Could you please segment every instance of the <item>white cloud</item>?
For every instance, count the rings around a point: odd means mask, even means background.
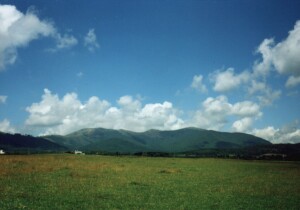
[[[263,95],[260,95],[256,97],[259,99],[261,105],[264,106],[268,106],[272,105],[274,101],[279,99],[281,95],[281,90],[274,90],[274,92],[271,88],[267,88],[263,93]]]
[[[251,132],[255,135],[262,138],[270,141],[274,143],[274,139],[275,135],[279,130],[280,129],[276,129],[272,126],[268,126],[268,127],[261,129],[255,129]]]
[[[295,25],[293,30],[290,31],[288,37],[284,40],[276,44],[275,43],[274,39],[266,39],[262,42],[257,51],[262,54],[262,62],[256,62],[254,66],[254,73],[257,75],[267,75],[270,71],[273,66],[277,72],[281,74],[286,74],[298,77],[300,76],[300,61],[299,57],[300,53],[300,20],[298,20]],[[298,83],[292,83],[293,85],[300,84]],[[290,80],[288,83],[292,84]]]
[[[201,109],[196,111],[192,120],[191,125],[192,126],[204,128],[208,129],[219,130],[224,127],[224,126],[227,122],[227,118],[226,120],[227,115],[231,112],[231,108],[232,106],[228,101],[227,97],[222,95],[215,98],[211,97],[209,97],[202,103],[202,107]]]
[[[201,75],[195,75],[193,78],[193,80],[191,84],[191,87],[196,90],[202,93],[203,93],[207,92],[207,88],[206,87],[203,83],[203,76]]]
[[[5,103],[7,99],[7,96],[1,95],[0,96],[0,104],[3,103]]]
[[[84,38],[84,46],[87,47],[90,52],[94,52],[96,49],[100,47],[97,41],[97,37],[95,33],[95,30],[94,29],[90,29]]]
[[[290,76],[287,81],[285,85],[288,89],[289,88],[297,86],[300,84],[300,76],[296,77],[294,76]]]
[[[138,124],[140,120],[142,123],[144,120],[144,127],[146,128],[145,130],[152,128],[165,130],[168,129],[172,129],[170,130],[181,128],[183,125],[183,120],[179,118],[179,112],[174,108],[173,107],[172,103],[166,101],[161,104],[161,103],[150,104],[146,104],[137,115],[139,120]]]
[[[42,37],[49,37],[53,38],[56,42],[56,47],[54,48],[48,49],[48,51],[53,52],[64,49],[68,49],[78,44],[77,39],[73,35],[67,34],[61,35],[53,25],[51,22],[39,19],[34,10],[30,9],[24,14],[18,10],[15,6],[11,5],[0,5],[0,67],[0,71],[4,69],[8,65],[14,64],[17,58],[18,54],[18,48],[22,47],[26,47],[31,41],[38,39]]]
[[[272,50],[273,58],[273,63],[276,69],[279,73],[283,73],[295,75],[300,76],[300,61],[299,57],[300,53],[300,20],[298,20],[295,25],[293,30],[289,31],[289,36],[284,40],[276,45]]]
[[[25,123],[28,129],[35,129],[40,131],[44,134],[67,134],[83,128],[88,128],[99,127],[115,129],[125,129],[135,131],[144,131],[150,129],[172,130],[190,126],[200,127],[206,129],[221,130],[233,119],[231,130],[238,132],[245,132],[254,134],[275,143],[293,143],[300,142],[300,130],[296,124],[290,125],[280,129],[276,129],[271,126],[261,129],[252,129],[253,123],[262,116],[261,106],[251,101],[242,101],[235,103],[230,103],[227,97],[223,95],[214,98],[210,97],[204,100],[200,109],[194,112],[192,118],[184,120],[180,118],[181,111],[174,108],[172,103],[166,101],[162,103],[149,103],[143,105],[140,99],[127,95],[120,97],[117,101],[117,107],[105,100],[101,100],[95,96],[90,97],[87,102],[81,102],[76,93],[67,93],[61,98],[47,89],[45,89],[40,102],[34,103],[26,109],[29,115]],[[1,129],[7,131],[14,132],[8,121],[4,120],[0,125]]]
[[[265,82],[261,82],[253,80],[252,79],[251,86],[248,87],[248,93],[251,95],[256,95],[256,96],[259,101],[261,106],[268,106],[272,105],[274,101],[279,99],[281,95],[282,91],[280,90],[272,90]]]
[[[232,128],[237,131],[248,130],[252,124],[252,122],[262,116],[262,112],[260,110],[260,106],[254,102],[248,101],[244,101],[233,104],[229,103],[227,96],[222,95],[215,98],[209,97],[202,103],[201,109],[195,112],[193,118],[189,125],[203,128],[216,130],[220,130],[229,122],[228,117],[234,117],[239,119],[234,123]]]
[[[238,88],[240,85],[249,81],[251,74],[250,76],[249,72],[245,71],[239,74],[235,74],[234,69],[232,68],[228,68],[227,70],[223,71],[217,71],[212,74],[212,81],[215,83],[213,88],[215,91],[222,92],[230,91],[230,90]]]
[[[258,117],[262,115],[262,113],[260,111],[260,106],[257,104],[253,102],[249,101],[244,101],[242,102],[238,102],[233,105],[231,111],[232,109],[232,114],[237,115],[243,117],[252,116],[252,117],[256,116]]]
[[[296,126],[295,128],[295,123],[291,124],[293,125],[289,125],[282,127],[284,128],[277,129],[272,126],[269,126],[265,128],[261,129],[254,129],[252,132],[252,134],[270,141],[270,142],[275,143],[300,143],[300,129]]]
[[[257,93],[257,92],[261,93],[266,92],[264,91],[268,88],[265,82],[262,82],[253,80],[252,79],[251,84],[248,88],[249,95],[250,93],[251,95]]]
[[[57,48],[53,50],[56,50],[67,49],[72,47],[78,44],[78,43],[77,39],[73,36],[71,35],[65,34],[62,36],[61,34],[57,33],[55,37],[57,43],[56,47]]]
[[[253,123],[253,118],[248,117],[244,117],[246,118],[243,118],[234,122],[232,126],[232,129],[237,132],[245,132],[249,131],[249,130],[251,127]]]
[[[81,103],[79,102],[75,93],[68,93],[60,100],[58,96],[53,94],[47,89],[45,89],[43,94],[41,103],[35,103],[25,109],[30,113],[30,115],[26,122],[27,125],[48,126],[54,126],[62,124],[64,119],[72,114],[82,107]]]
[[[34,14],[32,10],[28,11],[24,14],[16,9],[16,7],[11,5],[0,5],[0,60],[0,70],[3,70],[7,65],[15,63],[17,56],[17,49],[24,46],[28,45],[31,41],[43,36],[49,36],[55,34],[55,29],[51,23],[40,19]]]
[[[261,76],[265,77],[269,75],[270,70],[272,63],[272,53],[271,48],[274,43],[274,39],[265,39],[260,45],[256,51],[256,52],[261,54],[262,56],[262,61],[260,62],[256,61],[253,68],[254,74],[256,76]]]
[[[277,141],[279,140],[280,143],[300,143],[300,129],[296,129],[298,130],[290,131],[292,132],[282,133],[280,136]]]
[[[6,119],[2,120],[4,121],[0,121],[0,131],[2,132],[11,133],[15,133],[15,129],[11,126],[9,121]]]
[[[105,100],[101,100],[97,97],[93,96],[87,102],[83,103],[80,101],[75,93],[67,93],[61,100],[57,95],[53,94],[47,89],[45,89],[41,101],[26,108],[30,115],[26,121],[26,125],[42,129],[45,134],[64,134],[72,132],[82,128],[93,127],[100,127],[118,129],[126,129],[136,131],[144,131],[153,128],[167,130],[181,128],[184,124],[183,120],[179,118],[179,112],[173,107],[172,103],[168,102],[149,104],[143,106],[140,100],[127,95],[122,97],[117,101],[119,106],[120,107],[115,107]]]
[[[134,100],[132,96],[127,95],[120,97],[120,99],[118,100],[118,104],[119,104],[121,108],[127,111],[135,111],[140,109],[141,107],[141,102],[138,100]]]
[[[211,97],[209,97],[203,102],[203,106],[206,112],[210,114],[227,113],[231,110],[232,106],[228,101],[227,97],[223,95],[222,95],[215,98]]]

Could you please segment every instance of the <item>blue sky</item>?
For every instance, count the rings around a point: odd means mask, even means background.
[[[267,139],[273,142],[300,142],[300,99],[300,21],[300,4],[298,0],[282,1],[267,0],[263,1],[244,0],[240,1],[185,1],[181,0],[125,1],[118,0],[108,1],[28,1],[0,1],[0,130],[7,132],[18,132],[36,135],[53,133],[64,134],[86,127],[100,127],[141,131],[154,128],[163,130],[176,129],[191,126],[224,131],[250,133]]]

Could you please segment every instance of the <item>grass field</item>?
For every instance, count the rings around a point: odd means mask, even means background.
[[[155,158],[137,157],[127,157],[58,155],[28,155],[26,156],[0,156],[0,209],[142,209],[300,209],[300,162],[272,162],[212,159]]]

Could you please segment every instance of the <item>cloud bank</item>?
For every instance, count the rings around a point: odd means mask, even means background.
[[[227,97],[225,95],[221,95],[214,98],[213,97],[209,97],[203,101],[201,109],[196,111],[193,118],[186,122],[186,125],[194,126],[208,129],[217,130],[222,130],[224,127],[229,122],[228,118],[235,118],[236,120],[232,126],[232,131],[245,132],[249,132],[253,122],[261,117],[262,113],[259,105],[253,102],[249,101],[244,101],[238,102],[233,104],[229,102]]]
[[[76,93],[68,93],[60,99],[57,94],[52,94],[50,90],[45,89],[41,101],[26,108],[29,113],[29,116],[25,123],[28,126],[39,128],[44,128],[44,134],[66,134],[82,128],[93,127],[100,127],[118,129],[126,129],[136,131],[144,131],[151,128],[164,129],[169,130],[181,128],[183,125],[183,121],[179,116],[179,112],[173,107],[172,103],[166,101],[162,103],[154,103],[143,105],[139,99],[136,99],[131,96],[122,96],[117,102],[118,106],[112,106],[107,100],[101,100],[95,96],[90,97],[88,101],[82,102],[79,100]]]
[[[269,126],[265,128],[259,129],[255,129],[252,131],[252,135],[253,134],[260,137],[270,141],[270,142],[275,143],[300,143],[300,132],[299,125],[298,121],[295,122],[289,125],[287,125],[279,129],[280,128],[274,128],[273,126]]]
[[[234,119],[231,126],[230,131],[250,133],[268,140],[274,143],[295,143],[300,142],[300,130],[297,122],[291,125],[276,129],[272,126],[260,129],[253,128],[253,124],[256,120],[260,119],[263,115],[260,104],[250,101],[242,101],[234,103],[230,103],[228,99],[224,94],[216,97],[208,97],[202,102],[202,106],[192,114],[192,117],[185,119],[182,118],[183,111],[175,108],[171,102],[153,103],[143,104],[141,100],[128,95],[123,96],[118,99],[115,106],[106,100],[102,100],[95,96],[90,97],[86,102],[81,102],[76,93],[68,93],[60,98],[57,94],[53,94],[50,90],[44,88],[44,93],[40,101],[32,104],[25,109],[29,114],[25,123],[28,128],[42,131],[39,135],[58,134],[67,134],[83,128],[92,128],[99,127],[115,129],[125,129],[140,132],[150,129],[173,130],[191,126],[215,130],[222,130],[228,123],[230,118]],[[4,131],[15,132],[15,129],[11,127],[9,121],[6,119],[0,123],[0,130]]]
[[[183,111],[176,109],[171,102],[154,103],[142,104],[141,100],[128,95],[120,97],[116,102],[116,107],[106,100],[102,100],[95,96],[90,97],[86,102],[80,101],[76,93],[67,93],[61,99],[57,94],[53,94],[50,90],[45,89],[40,102],[34,103],[25,109],[30,114],[25,123],[28,126],[43,130],[43,134],[66,134],[82,128],[93,127],[100,127],[116,129],[125,129],[135,131],[144,131],[150,129],[173,130],[191,126],[217,130],[222,129],[228,121],[229,116],[236,119],[232,127],[232,131],[246,132],[250,130],[253,122],[262,116],[259,104],[249,101],[242,101],[233,104],[229,102],[227,97],[222,95],[215,98],[209,97],[203,101],[201,108],[195,112],[190,119],[182,119]]]

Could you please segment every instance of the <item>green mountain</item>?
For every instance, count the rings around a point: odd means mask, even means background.
[[[135,132],[124,130],[118,130],[99,128],[95,128],[93,129],[83,129],[73,133],[63,136],[54,135],[42,137],[53,142],[69,148],[70,149],[78,149],[86,151],[113,152],[127,153],[144,152],[182,152],[193,151],[201,149],[227,149],[242,148],[259,145],[267,145],[271,143],[261,138],[256,137],[252,135],[241,133],[234,133],[220,132],[195,128],[187,128],[171,131],[149,130],[145,132]]]
[[[65,151],[68,149],[67,148],[61,145],[39,137],[35,137],[28,135],[15,134],[11,134],[0,132],[0,149],[2,149],[6,152],[11,153],[19,153],[30,152],[34,153],[39,152],[50,152]]]

